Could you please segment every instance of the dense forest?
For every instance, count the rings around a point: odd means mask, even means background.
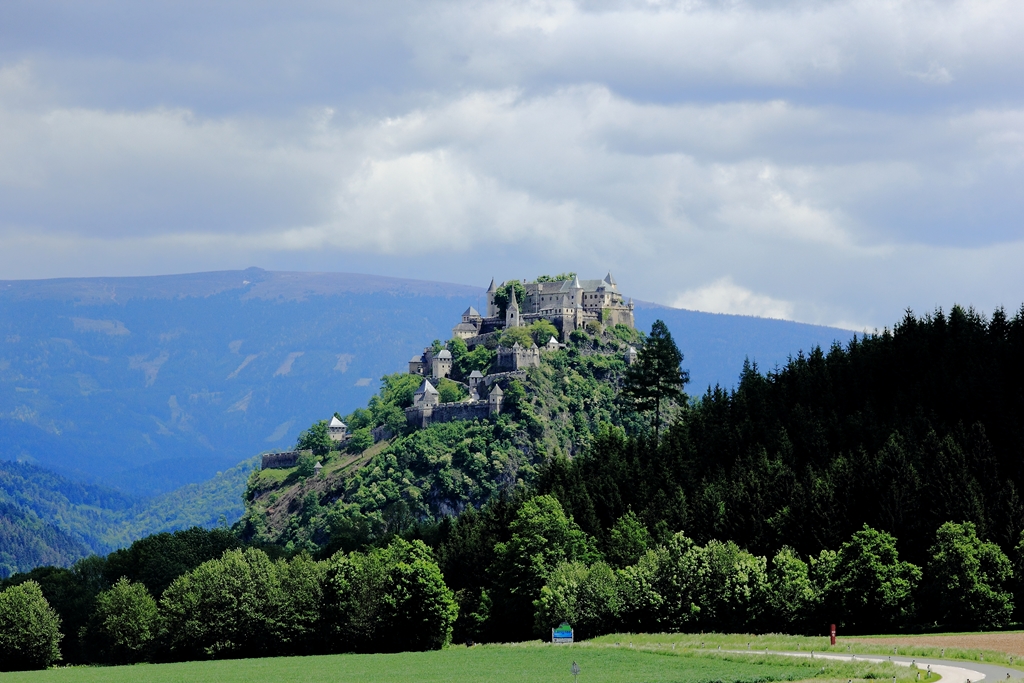
[[[65,660],[106,661],[244,656],[248,649],[223,620],[224,638],[206,624],[207,647],[180,648],[180,634],[200,627],[181,607],[212,615],[240,601],[249,605],[250,630],[271,654],[372,649],[374,632],[407,633],[407,648],[437,647],[453,640],[506,641],[542,636],[550,626],[569,619],[584,638],[606,632],[724,630],[818,632],[831,621],[847,632],[1009,625],[1024,602],[1024,507],[1020,499],[1024,435],[1024,308],[1012,318],[956,308],[919,317],[909,312],[893,329],[797,356],[769,373],[747,363],[734,392],[711,388],[701,396],[686,396],[682,356],[662,324],[640,341],[640,362],[625,367],[616,330],[584,330],[511,387],[510,411],[494,419],[409,430],[350,454],[332,452],[321,425],[314,425],[299,438],[326,466],[316,475],[310,458],[293,471],[255,473],[250,479],[246,516],[231,530],[153,536],[105,558],[83,560],[70,569],[41,568],[5,581],[6,590],[35,584],[63,622]],[[386,425],[411,397],[410,382],[391,376],[365,411],[345,417],[359,430]],[[130,648],[102,635],[127,614],[149,614],[145,636]],[[393,605],[416,586],[425,612],[370,609],[373,604]]]

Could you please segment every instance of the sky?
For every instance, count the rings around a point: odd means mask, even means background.
[[[623,292],[636,298],[696,310],[773,317],[861,330],[890,326],[909,308],[921,313],[959,303],[989,313],[1000,305],[1013,312],[1024,302],[1024,5],[1018,1],[687,0],[274,2],[240,1],[4,0],[0,5],[0,279],[162,274],[241,268],[360,272],[471,284],[571,270],[595,279],[612,270]]]

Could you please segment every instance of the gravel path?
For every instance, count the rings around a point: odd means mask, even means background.
[[[984,680],[994,683],[1007,680],[1024,678],[1024,672],[999,665],[928,658],[878,655],[854,654],[815,653],[768,650],[766,654],[802,657],[809,657],[848,661],[890,662],[900,665],[909,666],[914,663],[923,670],[930,665],[932,671],[942,676],[943,683],[974,683]],[[734,650],[734,653],[762,654],[762,651],[752,651]],[[928,679],[921,679],[923,683]]]

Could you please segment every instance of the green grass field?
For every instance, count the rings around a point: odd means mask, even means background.
[[[713,651],[720,647],[724,650],[746,650],[749,644],[751,651],[770,649],[778,651],[811,651],[886,655],[893,653],[893,645],[873,642],[873,638],[890,637],[881,636],[838,637],[836,647],[831,647],[827,636],[814,637],[794,636],[782,634],[664,634],[619,634],[599,637],[590,642],[597,644],[607,644],[615,642],[631,642],[638,648],[664,648],[675,644],[677,648],[698,650]],[[995,664],[1011,664],[1009,654],[993,650],[930,646],[926,645],[904,645],[897,648],[900,655],[940,658],[968,661],[983,661]],[[1018,666],[1024,665],[1021,657],[1014,657],[1013,665]]]
[[[138,665],[121,667],[79,667],[0,674],[0,681],[52,683],[162,683],[195,682],[226,683],[259,681],[321,683],[573,683],[570,671],[573,660],[580,665],[579,683],[749,683],[819,679],[823,682],[861,678],[870,671],[871,678],[887,680],[897,674],[899,683],[911,683],[910,670],[889,665],[871,666],[754,655],[721,655],[717,653],[674,650],[669,646],[629,647],[627,642],[615,647],[614,640],[607,643],[583,643],[572,646],[555,646],[537,643],[459,647],[432,652],[366,655],[343,655]]]

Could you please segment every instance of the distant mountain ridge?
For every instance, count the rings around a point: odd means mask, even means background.
[[[44,564],[66,566],[90,554],[105,554],[149,534],[198,526],[210,527],[220,523],[230,524],[237,520],[241,512],[241,495],[250,472],[258,466],[256,458],[251,458],[201,484],[190,484],[171,492],[146,500],[141,500],[110,488],[76,482],[31,464],[0,461],[0,578]]]
[[[482,306],[483,287],[344,273],[290,273],[249,270],[132,278],[86,278],[32,281],[0,281],[0,459],[28,461],[73,478],[116,487],[135,496],[151,496],[204,480],[262,451],[291,447],[298,433],[315,420],[365,404],[383,374],[401,370],[406,360],[433,339],[445,339],[467,305]],[[775,320],[708,314],[637,303],[637,326],[647,330],[655,318],[665,319],[685,354],[692,381],[687,390],[700,395],[709,384],[734,385],[746,356],[765,367],[784,362],[789,355],[851,336],[845,331]],[[620,285],[628,296],[628,281]]]

